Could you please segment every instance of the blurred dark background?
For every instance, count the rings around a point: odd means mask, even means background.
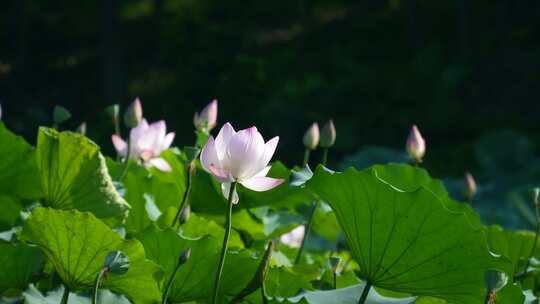
[[[119,103],[124,107],[137,96],[141,97],[146,117],[152,121],[165,118],[170,130],[177,131],[176,146],[193,144],[192,116],[213,98],[219,99],[219,123],[228,121],[241,128],[256,124],[266,138],[280,134],[281,142],[277,157],[292,165],[300,162],[303,151],[301,140],[304,131],[312,121],[335,120],[338,132],[337,144],[331,155],[331,164],[337,166],[367,145],[382,146],[401,152],[411,124],[417,123],[429,143],[425,164],[435,176],[461,176],[466,169],[482,170],[474,144],[482,137],[497,129],[511,129],[530,142],[529,147],[536,153],[540,127],[538,121],[540,89],[540,2],[536,0],[438,0],[377,0],[355,1],[340,0],[290,1],[130,0],[78,1],[56,0],[3,0],[0,12],[0,100],[6,125],[34,142],[37,125],[50,125],[53,105],[61,105],[73,112],[73,117],[64,127],[73,129],[82,121],[88,122],[89,136],[101,144],[107,153],[113,153],[110,138],[113,128],[103,110],[108,104]]]

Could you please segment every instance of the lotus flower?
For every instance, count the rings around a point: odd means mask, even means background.
[[[305,231],[305,227],[306,226],[302,225],[297,227],[291,231],[285,234],[281,235],[280,240],[282,243],[294,248],[298,248],[300,247],[304,237]]]
[[[216,126],[217,122],[218,108],[218,101],[215,99],[207,105],[200,113],[195,113],[194,118],[194,124],[197,130],[201,130],[205,128],[208,131],[212,130]]]
[[[201,153],[200,157],[203,168],[214,176],[220,182],[224,196],[228,197],[230,187],[232,182],[237,182],[249,189],[256,191],[267,191],[281,184],[285,180],[265,177],[270,169],[268,165],[274,153],[280,137],[275,137],[265,143],[263,137],[258,131],[256,127],[253,127],[236,132],[230,124],[226,123],[221,129],[215,140],[211,135]],[[232,199],[233,204],[238,203],[238,195],[235,190]]]
[[[466,197],[470,200],[474,197],[477,192],[477,185],[475,180],[473,176],[470,172],[466,172],[465,177],[465,189],[464,193]]]
[[[130,145],[129,158],[137,160],[142,160],[146,167],[155,167],[162,171],[171,172],[171,167],[160,155],[163,151],[169,148],[175,136],[174,132],[166,134],[166,124],[163,120],[150,124],[144,119],[138,125],[130,131]],[[116,134],[112,135],[112,143],[121,157],[128,157],[128,146],[126,142]]]
[[[409,155],[414,160],[418,163],[422,162],[422,159],[425,154],[426,149],[426,145],[425,141],[416,125],[413,125],[409,134],[406,144],[406,148]]]

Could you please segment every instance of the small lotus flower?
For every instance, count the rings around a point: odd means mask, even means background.
[[[305,134],[303,138],[303,141],[304,145],[307,149],[314,150],[318,145],[320,136],[319,127],[318,123],[314,122],[308,129]]]
[[[218,100],[214,99],[199,113],[195,113],[193,121],[195,126],[197,130],[202,130],[206,128],[207,132],[211,130],[215,127],[217,123],[218,107]]]
[[[203,168],[208,172],[215,176],[221,184],[224,196],[228,197],[229,192],[232,182],[237,182],[249,189],[256,191],[266,191],[274,188],[283,183],[283,179],[270,178],[266,176],[270,169],[269,163],[274,153],[280,137],[275,137],[265,143],[263,137],[258,131],[256,127],[253,127],[236,132],[230,124],[226,123],[221,129],[215,140],[211,135],[201,153],[200,157]],[[235,190],[231,201],[235,204],[239,201],[238,195]]]
[[[413,125],[409,134],[406,144],[406,148],[409,155],[414,160],[418,163],[422,162],[422,159],[424,155],[426,150],[426,146],[424,138],[421,135],[417,126]]]
[[[334,125],[333,120],[329,120],[323,127],[320,136],[320,146],[323,148],[329,148],[333,146],[335,142],[336,138],[336,130]]]
[[[477,185],[475,180],[471,173],[467,172],[466,171],[464,182],[465,180],[465,189],[464,193],[466,197],[470,200],[474,197],[477,192]]]
[[[130,105],[126,110],[124,114],[124,122],[127,128],[134,128],[139,125],[143,118],[143,112],[141,103],[139,98],[137,97]]]
[[[166,133],[166,124],[163,120],[150,124],[143,118],[139,125],[130,130],[129,158],[137,160],[142,160],[146,167],[155,167],[162,171],[170,172],[172,170],[170,166],[160,155],[163,151],[169,148],[175,136],[175,132]],[[121,138],[115,134],[111,136],[113,144],[120,156],[124,157],[128,157],[128,144]]]
[[[280,240],[282,243],[294,248],[298,248],[300,247],[304,237],[305,231],[305,227],[306,226],[302,225],[297,227],[291,231],[285,234],[281,235]]]

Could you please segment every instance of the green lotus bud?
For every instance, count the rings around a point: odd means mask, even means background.
[[[76,130],[79,133],[84,136],[86,135],[87,130],[87,126],[86,122],[82,122]]]
[[[109,272],[116,274],[123,274],[127,272],[130,264],[128,256],[123,253],[124,252],[118,251],[111,251],[106,257],[104,267]]]
[[[112,122],[115,124],[118,122],[120,113],[120,107],[118,104],[115,104],[108,106],[105,111],[110,117]]]
[[[188,248],[188,249],[181,253],[180,257],[178,262],[180,266],[181,265],[187,262],[189,259],[191,255],[191,248]]]
[[[318,146],[320,137],[319,127],[317,123],[315,121],[308,129],[305,134],[303,138],[303,141],[304,145],[307,149],[314,150]]]
[[[141,103],[139,98],[137,97],[134,102],[130,104],[130,105],[127,109],[124,114],[124,123],[127,128],[134,128],[139,125],[143,118],[143,112]]]
[[[333,120],[329,120],[323,127],[321,131],[320,138],[320,146],[323,148],[329,148],[333,146],[335,142],[336,138],[336,130],[334,125]]]
[[[182,211],[182,212],[180,215],[179,221],[180,225],[181,225],[185,223],[189,220],[191,213],[191,209],[190,205],[186,204],[186,205]]]
[[[329,264],[333,272],[336,272],[337,269],[341,260],[339,257],[330,257],[329,260]]]
[[[59,125],[68,120],[71,118],[71,113],[65,108],[61,106],[55,106],[53,112],[53,122],[55,125]]]
[[[540,191],[540,187],[536,187],[532,189],[532,200],[535,205],[538,205],[540,203],[539,201]]]
[[[490,292],[496,293],[500,290],[506,285],[508,281],[508,277],[506,273],[496,270],[490,269],[486,271],[485,276],[485,282],[487,287]]]

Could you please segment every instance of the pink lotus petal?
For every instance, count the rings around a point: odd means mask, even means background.
[[[168,149],[171,145],[175,137],[175,132],[171,132],[167,134],[163,140],[161,147],[162,150],[164,150]]]
[[[202,167],[208,172],[210,172],[210,166],[213,165],[218,166],[216,167],[221,167],[221,164],[217,154],[214,138],[211,135],[203,148],[201,152],[200,159]]]
[[[219,182],[230,182],[234,181],[234,179],[230,172],[224,169],[216,167],[213,163],[209,167],[210,172],[214,175]]]
[[[252,177],[252,178],[245,180],[241,181],[240,183],[247,188],[256,191],[261,192],[269,190],[274,188],[280,185],[284,182],[284,179],[279,179],[267,177]]]
[[[231,183],[229,182],[225,182],[221,184],[222,192],[226,200],[228,200],[229,193],[231,185]],[[239,197],[237,192],[236,189],[235,189],[233,193],[232,202],[233,204],[237,204],[239,201]]]
[[[264,163],[264,166],[267,166],[275,152],[277,146],[279,141],[279,137],[277,136],[268,141],[265,145],[265,150],[262,157],[261,163]]]
[[[241,179],[246,179],[251,177],[263,169],[267,165],[262,163],[262,158],[265,148],[264,140],[255,126],[238,132],[229,140],[226,155],[228,159],[227,165],[231,170],[232,175],[236,178]]]
[[[118,135],[114,134],[112,136],[112,141],[113,145],[117,151],[121,156],[125,156],[127,151],[127,143],[121,138]]]
[[[155,167],[161,171],[167,172],[171,172],[172,170],[172,169],[168,163],[162,158],[151,158],[147,163]]]
[[[215,141],[216,150],[220,159],[223,159],[225,155],[227,148],[227,146],[230,140],[236,133],[236,132],[230,123],[227,123],[223,125],[216,138]]]

